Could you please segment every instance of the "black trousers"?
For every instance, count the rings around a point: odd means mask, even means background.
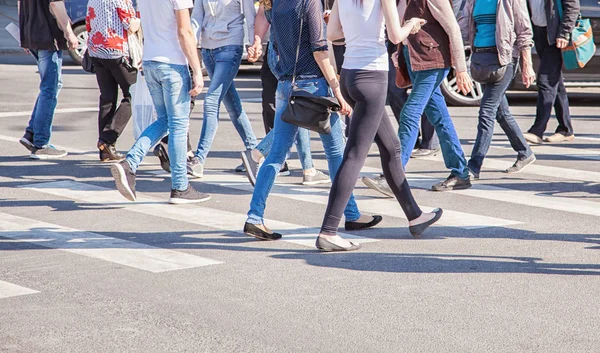
[[[413,196],[402,166],[399,138],[385,109],[385,96],[380,93],[387,88],[387,73],[383,71],[349,70],[343,69],[341,77],[341,87],[343,96],[352,107],[354,111],[350,124],[350,131],[344,153],[343,160],[330,191],[329,200],[321,231],[321,233],[328,235],[335,235],[344,210],[355,186],[356,181],[368,155],[371,146],[374,140],[378,147],[384,176],[403,210],[409,221],[418,218],[422,213]]]
[[[278,82],[277,78],[272,73],[267,60],[268,54],[268,48],[265,52],[260,74],[262,89],[262,116],[266,135],[273,129],[274,125],[275,114],[276,94]]]
[[[130,87],[136,82],[137,74],[137,70],[128,65],[126,65],[123,58],[115,59],[109,59],[91,58],[93,64],[95,68],[97,82],[100,90],[98,123],[99,139],[109,144],[115,144],[118,138],[125,128],[132,115]],[[122,93],[122,100],[118,105],[118,98],[119,88]]]
[[[541,27],[533,26],[534,40],[537,53],[540,59],[540,64],[537,75],[537,81],[538,93],[536,115],[535,121],[529,132],[538,136],[542,137],[547,127],[553,107],[559,124],[556,130],[557,133],[562,133],[569,136],[574,134],[571,119],[568,98],[566,89],[564,85],[562,72],[563,62],[561,50],[555,46],[548,43],[547,27]]]

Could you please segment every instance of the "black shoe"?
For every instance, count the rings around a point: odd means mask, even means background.
[[[109,144],[101,140],[99,140],[97,144],[99,151],[99,157],[101,162],[109,162],[120,161],[126,158],[122,154],[118,152],[113,144]]]
[[[432,211],[435,215],[432,219],[426,222],[417,225],[411,226],[409,226],[409,230],[411,234],[412,235],[416,237],[421,235],[427,228],[437,222],[441,217],[444,211],[440,208],[438,208]]]
[[[358,243],[354,243],[350,242],[350,247],[344,247],[329,241],[324,236],[319,236],[316,241],[315,247],[320,250],[324,252],[331,252],[352,251],[359,250],[363,246]]]
[[[136,177],[135,173],[133,173],[129,164],[126,160],[121,161],[121,162],[111,165],[111,173],[115,180],[116,186],[119,192],[126,198],[131,201],[136,201],[135,183],[136,185]]]
[[[31,152],[34,152],[35,147],[33,143],[33,139],[34,137],[32,132],[28,131],[26,131],[22,138],[19,141],[21,144]]]
[[[33,159],[44,160],[58,159],[67,156],[67,151],[58,149],[51,145],[46,146],[48,147],[40,148],[35,147],[29,157],[29,158]]]
[[[471,187],[472,185],[469,179],[461,179],[455,175],[451,175],[444,181],[439,183],[432,186],[432,191],[446,191],[466,189]]]
[[[187,189],[183,191],[175,190],[171,190],[171,195],[169,201],[170,204],[184,204],[199,203],[207,201],[211,199],[210,195],[205,193],[201,193],[195,190],[190,184]]]
[[[524,168],[533,163],[537,160],[534,154],[532,153],[529,157],[517,159],[517,161],[509,168],[504,171],[504,173],[512,173],[512,174],[521,172]]]
[[[371,221],[366,223],[359,222],[353,221],[355,222],[346,221],[345,224],[345,230],[348,231],[354,231],[366,229],[373,227],[380,223],[383,219],[382,216],[376,215],[375,215]]]
[[[246,222],[244,226],[244,232],[246,235],[254,237],[260,240],[277,240],[281,238],[283,234],[273,232],[265,227],[266,231],[253,224]]]
[[[154,155],[158,157],[160,161],[161,168],[167,172],[167,173],[171,173],[170,166],[170,162],[169,157],[167,151],[163,145],[161,141],[156,146],[153,151]]]

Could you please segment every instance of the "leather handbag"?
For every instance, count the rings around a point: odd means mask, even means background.
[[[285,110],[282,115],[281,119],[286,122],[322,134],[331,134],[330,116],[332,112],[340,110],[340,105],[336,98],[319,96],[297,87],[296,82],[296,74],[302,35],[304,15],[301,15],[300,31],[296,53],[296,59],[292,81],[292,92]],[[304,14],[304,4],[306,0],[302,1],[302,7],[300,14]]]
[[[92,62],[88,52],[88,49],[86,49],[82,57],[82,61],[81,63],[82,69],[86,72],[91,73],[95,73],[95,68]]]
[[[507,69],[507,65],[501,65],[499,61],[498,53],[494,51],[489,51],[479,52],[475,49],[471,56],[470,74],[473,80],[482,84],[490,84],[499,82],[505,76]]]
[[[398,58],[398,66],[396,69],[396,76],[395,83],[397,87],[402,88],[409,88],[412,84],[408,71],[404,54],[403,48],[403,44],[399,43],[397,48]]]
[[[594,56],[596,51],[596,47],[594,42],[592,26],[590,20],[582,18],[580,13],[572,31],[566,48],[561,49],[562,53],[564,67],[568,70],[583,68]],[[560,19],[563,20],[563,11],[562,0],[556,0],[556,4]]]

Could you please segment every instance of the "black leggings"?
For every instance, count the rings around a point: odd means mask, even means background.
[[[343,68],[341,76],[341,89],[345,99],[353,108],[354,112],[350,120],[350,129],[342,164],[335,178],[330,192],[328,204],[321,231],[324,235],[335,235],[345,207],[355,186],[356,181],[368,155],[371,145],[374,140],[379,149],[382,166],[385,177],[404,212],[409,220],[413,220],[421,216],[422,212],[413,197],[402,166],[399,139],[385,110],[385,105],[388,76],[387,71],[348,70]]]

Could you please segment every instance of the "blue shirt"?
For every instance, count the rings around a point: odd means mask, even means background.
[[[495,33],[496,31],[496,24],[497,0],[476,0],[474,5],[473,16],[476,28],[473,46],[479,48],[496,47]]]
[[[320,0],[277,0],[273,0],[271,18],[271,38],[273,55],[279,56],[277,63],[270,68],[278,80],[291,80],[293,76],[301,22],[300,13],[303,1],[304,1],[304,17],[299,57],[296,72],[296,79],[309,79],[323,77],[320,69],[313,56],[314,51],[328,51],[325,24],[323,18],[323,6]]]

